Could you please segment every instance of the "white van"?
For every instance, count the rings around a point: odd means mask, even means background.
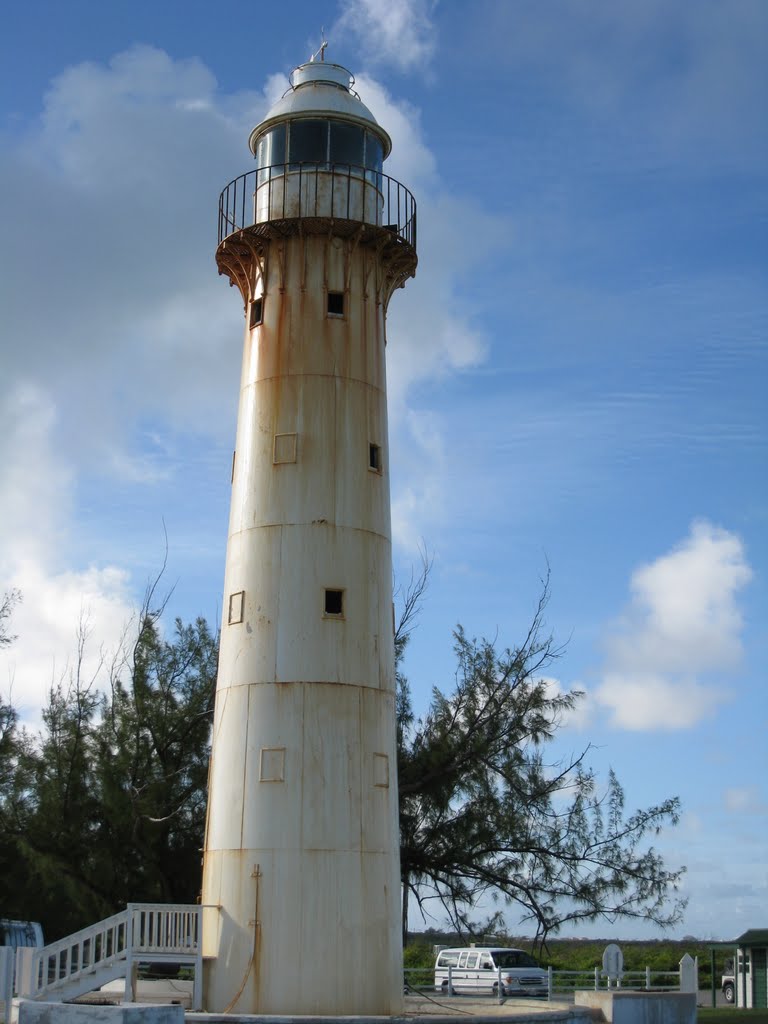
[[[15,948],[24,947],[42,948],[43,944],[43,934],[41,925],[37,922],[5,919],[0,919],[0,946],[10,946]]]
[[[447,994],[449,990],[449,974],[451,991],[490,994],[498,994],[499,978],[501,985],[501,995],[548,996],[547,972],[538,966],[535,960],[523,950],[511,948],[472,947],[443,949],[438,954],[435,965],[435,989]]]

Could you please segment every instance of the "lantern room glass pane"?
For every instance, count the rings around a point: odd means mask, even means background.
[[[381,173],[383,164],[383,149],[381,141],[374,135],[370,132],[366,132],[365,167]]]
[[[330,163],[337,165],[350,165],[358,167],[363,166],[364,152],[364,129],[358,126],[335,121],[330,121]]]
[[[289,152],[288,160],[291,165],[305,163],[322,164],[327,162],[328,121],[307,119],[294,121],[290,123]]]
[[[257,167],[263,168],[278,164],[284,164],[286,157],[285,150],[286,132],[285,125],[279,125],[266,133],[259,139],[257,147]]]

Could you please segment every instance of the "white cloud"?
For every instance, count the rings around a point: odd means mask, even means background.
[[[392,495],[392,529],[394,542],[412,555],[452,505],[445,451],[446,424],[440,416],[414,406],[414,389],[420,382],[440,380],[485,361],[489,342],[475,320],[477,310],[470,297],[462,293],[461,284],[471,270],[505,244],[509,244],[508,226],[498,219],[492,220],[471,198],[448,195],[440,179],[434,156],[424,141],[418,110],[407,103],[395,102],[383,86],[367,73],[357,76],[356,87],[366,105],[391,136],[393,148],[384,170],[412,191],[417,201],[419,266],[415,277],[393,295],[388,312],[387,334],[388,348],[387,363],[390,442],[397,486]],[[471,250],[465,244],[466,238],[472,236]]]
[[[435,52],[436,30],[432,17],[436,4],[434,0],[389,0],[385,3],[375,0],[342,0],[342,14],[331,33],[353,37],[369,62],[382,65],[386,64],[405,71],[427,69]]]
[[[68,522],[73,503],[73,473],[56,453],[52,442],[57,426],[57,412],[53,400],[33,385],[18,385],[0,410],[0,492],[5,496],[0,506],[0,574],[3,590],[19,589],[23,599],[14,611],[11,630],[18,638],[0,654],[0,692],[10,697],[25,721],[35,724],[49,687],[66,673],[76,642],[77,627],[84,626],[95,642],[86,647],[83,668],[86,675],[92,674],[100,663],[100,648],[116,650],[132,611],[128,573],[115,566],[68,568]]]
[[[13,628],[20,635],[0,672],[0,687],[13,680],[17,698],[32,707],[67,660],[81,613],[89,620],[95,645],[112,645],[131,611],[133,583],[125,566],[142,563],[141,552],[125,549],[125,538],[99,538],[103,561],[91,566],[92,542],[79,528],[81,484],[87,476],[89,493],[110,496],[120,488],[123,515],[142,501],[148,487],[170,486],[181,458],[178,437],[194,434],[196,451],[233,434],[242,333],[242,306],[214,267],[217,198],[223,186],[248,166],[247,136],[288,84],[282,75],[269,75],[261,92],[222,95],[212,74],[200,60],[175,60],[159,49],[138,45],[102,64],[86,63],[65,70],[51,82],[40,118],[20,137],[9,137],[0,156],[0,197],[6,246],[14,255],[4,280],[4,370],[0,391],[3,502],[0,547],[3,587],[18,586],[25,596]],[[404,462],[393,514],[397,540],[416,547],[430,515],[446,506],[442,420],[412,409],[411,389],[418,381],[459,371],[485,358],[485,338],[473,321],[473,304],[457,293],[468,262],[483,259],[498,242],[498,226],[469,204],[444,193],[415,108],[394,101],[375,79],[362,74],[356,88],[393,137],[394,154],[386,169],[413,190],[418,202],[429,193],[431,213],[421,218],[419,244],[423,261],[416,280],[394,298],[389,328],[390,418],[394,449],[421,451],[427,461]],[[429,8],[400,6],[394,11],[409,46],[420,46]],[[462,240],[472,228],[472,254],[462,253]],[[50,265],[45,277],[28,269],[41,266],[42,252]],[[90,522],[101,522],[98,509],[90,508]]]
[[[737,667],[741,656],[742,615],[737,602],[738,593],[753,577],[740,538],[703,520],[693,524],[688,538],[670,552],[633,572],[631,581],[632,600],[622,619],[613,625],[606,640],[606,662],[596,699],[612,711],[615,724],[628,729],[687,728],[709,716],[718,705],[730,697],[723,679],[712,680],[718,674],[725,677]]]
[[[756,786],[747,786],[743,787],[729,787],[723,793],[723,803],[726,810],[734,813],[765,814],[768,810],[764,797]]]
[[[556,18],[547,4],[487,4],[482,34],[476,33],[475,42],[490,61],[518,67],[529,88],[538,89],[541,82],[564,97],[573,112],[574,129],[603,143],[603,158],[637,166],[683,164],[690,175],[717,167],[762,168],[767,138],[763,99],[768,81],[763,54],[768,23],[768,9],[762,0],[736,0],[727,6],[716,0],[700,0],[695,4],[671,4],[666,0],[593,0],[587,12],[580,0],[561,0]]]
[[[564,729],[571,729],[580,732],[592,724],[594,707],[589,693],[580,682],[576,681],[566,690],[558,679],[553,677],[542,677],[546,690],[548,699],[553,699],[571,691],[580,690],[582,695],[571,710],[562,713],[559,724]]]

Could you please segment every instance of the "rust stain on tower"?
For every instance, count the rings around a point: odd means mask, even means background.
[[[381,171],[391,141],[353,90],[349,71],[321,60],[301,65],[292,74],[291,88],[249,136],[257,167],[229,184],[220,198],[218,268],[243,295],[246,326],[233,479],[203,878],[206,1010],[283,1014],[393,1014],[402,1009],[402,986],[389,475],[384,322],[390,297],[416,270],[416,204],[408,189]]]

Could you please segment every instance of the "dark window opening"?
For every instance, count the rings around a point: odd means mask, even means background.
[[[355,125],[347,124],[340,122],[330,121],[330,162],[334,165],[351,165],[357,167],[363,165],[364,155],[364,132],[362,128]]]
[[[332,616],[343,616],[343,590],[329,589],[325,589],[325,614]]]
[[[323,164],[327,162],[328,130],[329,126],[327,121],[307,119],[292,122],[290,128],[288,161],[292,166],[304,163]]]
[[[262,172],[259,176],[260,182],[271,176],[268,168],[275,167],[273,174],[283,173],[283,166],[287,163],[294,168],[299,164],[327,165],[329,163],[344,166],[357,167],[364,166],[374,182],[381,173],[383,161],[383,146],[379,137],[357,125],[332,119],[299,118],[287,124],[276,125],[261,136],[256,146],[256,165]]]
[[[263,322],[263,297],[259,297],[251,302],[250,309],[249,327],[252,329]]]
[[[329,290],[327,297],[327,314],[334,316],[344,316],[344,292],[330,292]]]
[[[381,472],[382,467],[381,458],[381,449],[379,445],[370,443],[369,446],[369,468],[377,472]]]

